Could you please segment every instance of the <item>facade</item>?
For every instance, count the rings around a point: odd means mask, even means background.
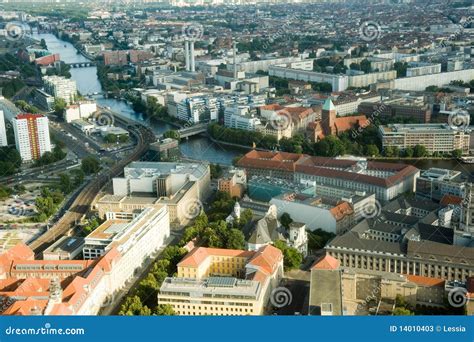
[[[51,151],[51,145],[49,133],[48,118],[45,116],[37,114],[18,114],[12,121],[15,138],[16,147],[23,161],[26,162],[39,159],[44,153]]]
[[[463,154],[468,154],[470,146],[470,131],[454,129],[446,124],[392,124],[379,127],[379,133],[382,140],[383,148],[390,147],[395,147],[402,151],[408,148],[413,148],[417,145],[423,145],[429,153],[450,153],[455,150],[461,150]]]
[[[196,96],[187,98],[178,103],[177,108],[177,117],[181,120],[196,124],[196,123],[208,121],[213,121],[218,119],[218,107],[217,98],[210,96]]]
[[[8,144],[7,138],[6,127],[5,119],[3,110],[0,110],[0,147],[7,146]]]
[[[231,107],[226,107],[224,114],[224,125],[229,128],[246,130],[253,131],[257,130],[262,124],[260,118],[258,118],[256,110],[248,106],[233,106]]]
[[[446,195],[450,195],[462,198],[464,197],[465,187],[464,179],[462,179],[462,173],[459,171],[435,168],[431,168],[422,172],[416,181],[416,194],[418,197],[425,198],[439,202]]]
[[[276,206],[280,216],[284,213],[288,213],[293,220],[304,223],[309,230],[313,231],[318,229],[335,234],[340,234],[348,230],[353,226],[355,220],[354,215],[354,211],[351,205],[346,202],[340,202],[336,204],[331,204],[319,197],[293,193],[287,193],[271,199],[270,203]]]
[[[64,77],[53,75],[55,76],[47,76],[43,77],[44,85],[44,90],[48,93],[56,98],[62,98],[68,105],[74,102],[77,96],[77,92],[76,81],[68,79]]]
[[[161,287],[158,294],[158,304],[169,304],[178,315],[261,315],[265,313],[271,292],[278,284],[283,274],[283,256],[280,250],[272,246],[265,246],[256,251],[249,251],[198,247],[194,249],[178,263],[177,277],[166,278]]]
[[[426,75],[431,74],[441,73],[441,64],[436,64],[417,62],[409,62],[407,68],[406,77],[410,77]]]
[[[1,310],[1,315],[97,315],[106,302],[110,302],[112,297],[124,289],[125,285],[134,275],[136,269],[140,267],[144,261],[162,247],[162,235],[160,231],[169,230],[166,224],[169,216],[165,207],[155,213],[159,217],[159,224],[142,226],[138,224],[125,234],[117,234],[105,254],[96,260],[35,260],[33,251],[25,245],[20,244],[2,254],[1,258],[2,268],[9,272],[3,272],[0,281],[0,298],[3,304]]]
[[[374,194],[378,200],[384,202],[392,199],[405,192],[415,190],[415,180],[419,175],[419,169],[409,165],[368,161],[363,158],[350,158],[346,159],[336,158],[313,157],[302,154],[279,152],[265,152],[253,150],[249,152],[237,162],[238,166],[246,169],[248,177],[259,176],[279,178],[296,182],[294,183],[312,182],[326,186],[342,187],[354,191],[360,191]]]
[[[154,240],[149,242],[152,246],[163,245],[170,234],[170,226],[169,215],[166,206],[159,208],[146,208],[138,215],[130,221],[124,220],[111,219],[106,221],[86,237],[84,241],[83,254],[85,260],[95,259],[102,256],[115,245],[121,245],[126,246],[135,242],[138,236],[147,235]],[[147,242],[140,240],[144,243]]]
[[[69,123],[76,120],[85,119],[89,118],[93,113],[97,111],[97,106],[95,101],[80,101],[80,102],[68,106],[65,110],[64,116],[64,120]]]
[[[415,120],[420,123],[429,123],[431,120],[431,111],[426,104],[415,103],[408,103],[402,100],[394,100],[390,101],[385,101],[376,103],[370,102],[361,102],[357,110],[368,117],[377,117],[387,119],[391,119],[398,118]]]
[[[368,93],[366,94],[350,96],[340,96],[333,100],[333,101],[337,116],[347,116],[356,113],[364,114],[366,115],[368,114],[358,111],[359,105],[363,102],[370,103],[374,103],[380,101],[380,96],[375,93]]]
[[[72,260],[76,258],[82,251],[84,244],[84,238],[80,237],[70,236],[64,236],[58,240],[49,247],[43,252],[43,260]]]
[[[338,260],[327,254],[315,262],[311,269],[311,277],[309,311],[310,315],[355,315],[386,314],[379,311],[384,302],[393,303],[397,296],[402,296],[411,306],[420,305],[431,307],[443,307],[446,296],[445,286],[446,282],[442,279],[410,275],[396,275],[387,272],[360,270],[342,266]]]
[[[239,169],[234,169],[229,171],[226,175],[218,179],[218,190],[227,193],[232,197],[242,198],[246,187],[247,181],[245,170]]]

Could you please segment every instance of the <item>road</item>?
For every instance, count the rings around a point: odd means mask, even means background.
[[[133,152],[110,168],[102,170],[99,174],[87,184],[84,188],[74,199],[69,209],[58,222],[41,236],[30,244],[30,248],[32,248],[36,254],[40,254],[51,244],[59,238],[67,234],[70,230],[74,228],[75,223],[81,220],[83,216],[87,213],[93,200],[102,187],[112,178],[117,176],[123,172],[123,168],[132,161],[140,159],[146,153],[149,144],[155,140],[155,135],[144,126],[129,126],[129,131],[136,137],[137,145]]]

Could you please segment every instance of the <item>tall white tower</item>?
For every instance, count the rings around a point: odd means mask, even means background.
[[[6,146],[8,145],[7,138],[5,122],[4,114],[3,110],[0,110],[0,147]]]

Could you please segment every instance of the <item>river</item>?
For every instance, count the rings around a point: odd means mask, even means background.
[[[226,165],[231,165],[232,159],[236,156],[243,153],[237,149],[225,148],[220,145],[216,144],[204,137],[194,137],[182,141],[180,148],[182,155],[191,159],[208,161],[212,163],[218,163]],[[155,134],[159,135],[174,127],[168,124],[153,120],[149,121],[140,113],[135,112],[132,107],[125,102],[117,99],[110,98],[106,99],[101,96],[94,96],[99,105],[110,107],[114,111],[130,119],[144,123],[153,130]],[[76,49],[71,43],[60,40],[55,35],[47,33],[39,34],[35,32],[32,37],[38,40],[44,39],[48,48],[51,53],[59,53],[61,60],[67,63],[78,63],[90,61],[85,57],[78,53]],[[82,68],[71,68],[71,78],[76,81],[78,90],[82,94],[102,93],[102,88],[97,76],[97,68],[94,66]]]

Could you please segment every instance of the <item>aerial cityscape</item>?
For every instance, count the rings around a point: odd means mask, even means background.
[[[474,315],[474,123],[474,9],[472,0],[126,0],[116,1],[21,0],[0,2],[0,316],[367,316]]]

